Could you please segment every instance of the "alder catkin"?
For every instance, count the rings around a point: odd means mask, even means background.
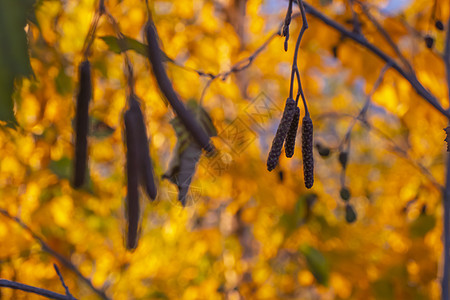
[[[293,119],[292,120],[286,139],[285,144],[285,154],[287,158],[290,158],[294,155],[296,138],[297,134],[298,127],[300,115],[300,111],[299,107],[296,107]]]
[[[159,87],[183,124],[195,140],[209,155],[213,155],[215,151],[215,148],[209,136],[192,114],[183,104],[174,90],[162,63],[162,52],[158,43],[159,40],[157,32],[152,21],[150,19],[145,26],[145,35],[148,45],[148,58],[152,66],[153,71]]]
[[[135,95],[132,95],[130,99],[130,106],[129,111],[131,116],[136,120],[138,129],[138,136],[139,164],[139,168],[140,182],[147,194],[152,200],[156,199],[157,191],[156,184],[155,184],[153,168],[151,160],[149,153],[149,146],[147,132],[146,127],[141,109],[138,101]]]
[[[127,238],[126,245],[127,249],[133,249],[137,246],[139,222],[140,211],[138,186],[139,180],[139,170],[140,166],[139,157],[139,126],[134,111],[130,109],[125,112],[124,119],[125,126],[126,150],[127,194],[126,208],[127,224]]]
[[[311,119],[309,115],[305,115],[302,121],[302,150],[303,164],[303,168],[305,187],[309,189],[313,186],[314,180],[314,170],[313,147],[313,124]]]
[[[270,172],[277,166],[278,162],[286,136],[288,132],[293,118],[295,113],[296,104],[294,99],[288,98],[286,101],[285,108],[275,136],[272,142],[271,150],[270,150],[267,161],[267,168]]]
[[[75,148],[74,167],[73,186],[77,188],[81,187],[85,181],[87,166],[87,140],[89,124],[89,117],[88,113],[89,103],[92,96],[92,88],[90,62],[86,60],[79,65],[79,87],[76,104],[75,127]]]

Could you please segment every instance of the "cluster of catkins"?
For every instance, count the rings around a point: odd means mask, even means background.
[[[151,200],[156,199],[157,192],[151,159],[149,155],[149,145],[145,123],[137,96],[131,93],[128,98],[128,108],[124,114],[126,149],[127,196],[126,208],[127,214],[127,238],[126,245],[128,249],[133,249],[137,246],[140,210],[139,197],[139,184]],[[87,141],[89,124],[89,115],[88,113],[89,103],[92,97],[92,85],[90,62],[86,59],[79,66],[79,86],[76,104],[75,129],[75,154],[74,163],[73,186],[78,189],[83,186],[86,180],[87,169],[88,149]]]
[[[267,168],[270,172],[277,166],[282,149],[284,144],[285,151],[285,155],[289,158],[293,156],[295,148],[295,144],[300,116],[300,110],[296,101],[292,98],[287,98],[283,114],[275,136],[273,140],[271,149],[268,156],[267,163]],[[314,171],[313,148],[313,124],[306,106],[305,108],[306,113],[302,121],[302,150],[303,164],[304,180],[306,188],[312,188],[314,181]]]
[[[149,144],[145,122],[138,99],[134,92],[133,86],[129,86],[128,107],[124,114],[126,149],[127,200],[126,205],[127,231],[126,246],[130,250],[137,248],[140,215],[139,186],[147,194],[150,199],[154,200],[157,195],[157,190],[152,163],[149,153]],[[162,63],[161,51],[158,44],[158,38],[156,29],[150,20],[145,26],[145,35],[148,43],[149,59],[159,87],[183,124],[198,144],[208,153],[213,153],[215,149],[208,135],[196,120],[191,112],[186,109],[183,103],[179,99],[172,86]],[[85,183],[87,171],[88,148],[87,141],[89,125],[89,103],[92,97],[92,88],[91,69],[89,61],[85,59],[79,66],[79,85],[76,104],[75,129],[75,152],[73,182],[74,188],[81,188]],[[131,66],[129,66],[130,74],[128,74],[132,79]],[[128,85],[132,85],[131,80]]]

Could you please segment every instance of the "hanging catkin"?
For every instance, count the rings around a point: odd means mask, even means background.
[[[127,249],[134,249],[137,245],[140,211],[138,186],[139,180],[139,170],[140,166],[139,157],[139,126],[135,110],[131,108],[126,111],[124,117],[126,145],[126,151],[127,191],[126,211],[127,223],[127,238],[126,245]]]
[[[138,101],[135,95],[130,95],[130,107],[129,109],[130,113],[136,121],[138,129],[138,135],[139,167],[139,171],[140,183],[145,190],[148,196],[153,200],[155,199],[157,194],[157,190],[154,179],[154,175],[152,163],[149,154],[149,146],[147,132],[142,112]]]
[[[162,63],[162,52],[158,43],[159,40],[157,32],[152,21],[150,19],[145,26],[145,34],[148,45],[149,56],[148,57],[152,66],[153,71],[160,89],[163,93],[185,127],[190,133],[194,139],[205,151],[211,155],[214,153],[215,149],[214,145],[213,145],[209,136],[194,117],[194,116],[183,104],[174,90]]]
[[[79,87],[76,105],[75,128],[75,147],[74,168],[73,185],[75,188],[79,188],[84,184],[85,180],[87,165],[87,141],[89,122],[89,117],[88,113],[89,103],[92,96],[92,88],[90,62],[86,60],[79,65]]]
[[[285,154],[287,158],[290,158],[294,155],[296,138],[297,134],[298,127],[300,115],[300,111],[299,107],[296,107],[293,119],[292,120],[286,139],[285,144]]]
[[[267,163],[267,168],[270,172],[277,166],[280,154],[285,140],[287,135],[295,113],[296,104],[294,99],[288,98],[286,101],[285,108],[283,114],[275,136],[272,143],[271,149],[268,156]]]
[[[308,189],[312,187],[314,182],[314,170],[313,147],[313,124],[309,114],[306,114],[302,121],[302,147],[303,167],[304,179],[305,185]]]

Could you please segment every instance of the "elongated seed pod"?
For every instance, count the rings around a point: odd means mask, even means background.
[[[192,113],[186,109],[185,105],[180,101],[178,96],[174,90],[172,85],[168,77],[162,62],[161,50],[158,43],[159,37],[152,21],[150,19],[145,26],[145,33],[148,45],[149,57],[153,71],[160,89],[163,93],[183,124],[193,137],[196,142],[206,151],[211,155],[215,148],[208,135],[194,117]]]
[[[89,103],[92,96],[92,88],[90,62],[86,60],[79,65],[79,87],[76,105],[75,128],[75,151],[74,166],[73,185],[75,188],[79,188],[84,184],[87,167],[87,140],[89,124],[89,114],[88,116]]]
[[[127,110],[124,115],[126,146],[126,155],[127,159],[126,163],[127,179],[127,198],[126,205],[127,227],[127,238],[126,245],[127,249],[135,249],[137,245],[140,212],[139,195],[138,187],[139,181],[139,169],[140,165],[139,152],[139,125],[135,113],[131,110]]]
[[[142,186],[145,190],[148,196],[153,200],[156,198],[157,192],[156,183],[155,185],[153,168],[151,160],[149,153],[149,146],[146,127],[141,109],[138,101],[135,95],[132,95],[130,99],[130,105],[129,112],[132,117],[136,120],[138,128],[138,139],[139,161],[139,165],[140,173],[139,171],[140,182]]]
[[[299,107],[296,107],[293,119],[292,120],[286,139],[285,144],[285,154],[287,158],[291,158],[294,155],[296,138],[297,134],[298,127],[300,115],[300,111]]]
[[[313,124],[311,119],[308,114],[303,117],[302,123],[302,147],[303,167],[304,179],[305,185],[308,189],[312,187],[314,182],[314,170],[313,147]]]
[[[288,98],[286,102],[282,118],[281,119],[275,136],[272,142],[271,150],[270,150],[267,161],[267,168],[270,172],[277,166],[280,154],[285,140],[287,135],[295,113],[296,104],[294,99]]]

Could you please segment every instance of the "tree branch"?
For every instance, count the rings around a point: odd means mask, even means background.
[[[377,29],[391,47],[395,52],[403,64],[407,69],[409,73],[414,74],[414,70],[410,63],[409,62],[401,52],[396,44],[388,33],[378,21],[370,12],[366,5],[363,3],[359,3],[361,7],[363,12],[366,16],[372,23]]]
[[[317,18],[327,25],[340,32],[340,33],[353,40],[373,53],[385,62],[389,64],[403,77],[408,81],[418,94],[436,109],[445,117],[450,118],[450,112],[443,108],[435,96],[428,91],[418,80],[414,74],[408,74],[395,60],[380,49],[365,39],[362,35],[354,33],[348,30],[340,24],[326,16],[307,3],[303,1],[306,12],[312,16]]]
[[[20,219],[18,217],[14,217],[5,210],[0,208],[0,213],[9,219],[15,221],[19,225],[33,237],[33,239],[39,243],[43,251],[46,252],[58,260],[59,262],[72,271],[84,282],[101,298],[105,300],[109,300],[104,291],[98,289],[94,287],[92,283],[88,278],[84,277],[74,264],[63,256],[54,250],[46,243],[35,233]]]
[[[330,119],[351,118],[362,123],[362,125],[366,126],[370,133],[372,130],[376,135],[383,139],[390,144],[387,149],[395,154],[399,157],[404,159],[420,172],[423,176],[424,175],[437,190],[442,191],[443,187],[423,164],[415,160],[408,155],[407,150],[398,145],[390,136],[366,120],[361,119],[356,116],[347,113],[325,112],[315,116],[317,120],[326,119]],[[331,148],[337,149],[341,146],[331,147]]]
[[[442,191],[443,197],[444,214],[443,227],[443,238],[444,242],[443,257],[444,258],[441,283],[441,299],[449,299],[450,295],[449,285],[450,267],[450,153],[447,151],[446,174],[446,179],[445,186]],[[447,30],[445,44],[444,54],[443,56],[446,72],[447,85],[449,98],[450,103],[450,18],[447,25]],[[450,126],[450,116],[448,121]]]
[[[8,280],[4,279],[0,279],[0,287],[5,287],[24,291],[30,293],[32,293],[46,297],[50,299],[63,300],[72,300],[77,299],[70,296],[60,294],[55,292],[40,288]]]

